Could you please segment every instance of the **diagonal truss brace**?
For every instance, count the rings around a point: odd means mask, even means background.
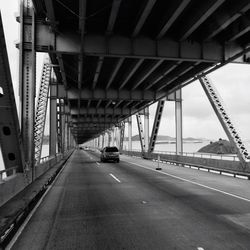
[[[159,100],[158,103],[155,116],[154,122],[152,130],[152,133],[150,139],[149,147],[148,152],[151,153],[153,152],[155,146],[156,138],[157,140],[158,131],[160,126],[160,122],[162,117],[165,101],[163,100]]]
[[[222,102],[216,89],[209,78],[206,76],[204,76],[199,78],[199,80],[211,104],[223,128],[230,141],[234,146],[237,152],[238,157],[240,161],[245,168],[246,165],[246,161],[248,158],[248,152],[235,128],[228,114],[223,106]]]
[[[37,165],[40,161],[43,139],[45,124],[47,108],[48,100],[49,88],[51,73],[51,67],[49,63],[49,59],[47,58],[46,58],[43,65],[42,72],[41,80],[38,98],[37,103],[35,119],[34,132],[35,157],[35,162]]]
[[[119,126],[120,128],[120,142],[119,145],[121,151],[123,148],[124,135],[125,129],[125,122],[121,122]]]
[[[5,169],[16,167],[18,172],[26,172],[24,160],[24,156],[23,143],[21,139],[21,134],[19,124],[15,99],[8,59],[5,40],[2,20],[0,15],[0,145]]]
[[[140,113],[137,113],[136,116],[138,128],[140,142],[141,146],[142,154],[146,153],[145,152],[145,146],[144,133],[142,124],[141,117]]]

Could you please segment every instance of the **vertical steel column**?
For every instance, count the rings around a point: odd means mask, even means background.
[[[65,127],[65,103],[63,99],[61,99],[61,136],[62,144],[61,142],[62,146],[61,144],[62,150],[61,148],[63,154],[65,151],[65,133],[66,135],[65,130],[66,132]]]
[[[148,152],[149,144],[149,107],[146,107],[144,110],[144,148],[145,152]]]
[[[56,155],[57,134],[57,84],[55,81],[55,79],[53,79],[50,86],[50,138],[49,151],[49,155],[52,156]],[[72,145],[71,136],[70,137],[70,144],[72,147]]]
[[[66,104],[65,106],[65,150],[68,151],[69,149],[69,108]]]
[[[182,94],[181,89],[180,89],[175,92],[175,119],[176,137],[176,153],[177,155],[181,155],[183,152],[183,144],[182,127]]]
[[[19,83],[20,81],[19,91],[21,106],[20,104],[21,112],[21,134],[23,142],[24,148],[24,156],[26,164],[26,168],[34,168],[34,133],[35,111],[35,100],[36,88],[35,90],[36,83],[35,79],[36,75],[36,64],[35,41],[35,17],[34,10],[32,4],[32,0],[21,0],[20,8],[20,30],[19,59]]]
[[[128,151],[132,151],[132,118],[131,115],[128,119]]]

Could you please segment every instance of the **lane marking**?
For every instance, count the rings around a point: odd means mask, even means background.
[[[97,166],[100,166],[100,163],[98,162],[96,162]]]
[[[205,249],[201,247],[197,247],[197,250],[203,250]]]
[[[59,177],[61,173],[68,164],[70,162],[67,162],[62,168],[57,175],[51,184],[50,184],[45,192],[35,206],[26,218],[22,225],[19,228],[15,234],[12,239],[6,247],[5,249],[7,250],[11,250],[14,245],[22,233],[28,223],[45,198],[47,194],[53,186],[53,185],[57,180]]]
[[[121,181],[111,173],[109,175],[118,182],[121,183]]]
[[[144,168],[155,172],[169,176],[174,178],[177,179],[188,182],[188,183],[192,183],[192,184],[196,185],[212,190],[229,196],[243,200],[247,202],[250,202],[250,199],[245,198],[241,196],[240,196],[230,193],[205,185],[189,180],[178,176],[163,172],[160,172],[157,170],[146,167],[139,164],[133,163],[128,161],[128,163]]]

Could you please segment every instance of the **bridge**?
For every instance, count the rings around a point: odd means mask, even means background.
[[[250,246],[249,235],[250,226],[249,213],[250,192],[248,192],[250,175],[249,154],[223,103],[215,85],[207,75],[230,62],[249,64],[249,32],[250,4],[248,0],[170,0],[145,0],[141,1],[123,0],[81,0],[77,1],[57,0],[22,0],[16,20],[20,25],[20,38],[16,45],[19,51],[19,81],[20,109],[18,115],[7,54],[2,21],[0,21],[0,138],[4,169],[0,171],[0,231],[2,248],[25,249],[184,249],[246,249]],[[182,88],[196,80],[199,81],[236,154],[232,159],[208,155],[188,155],[183,152]],[[159,153],[154,150],[165,103],[169,101],[175,102],[176,149],[174,153]],[[116,145],[122,154],[120,164],[99,163],[100,149],[108,145]],[[132,116],[136,116],[141,151],[132,151]],[[49,116],[49,155],[42,158],[42,149],[47,116]],[[45,53],[39,89],[36,85],[37,52]],[[149,136],[149,106],[153,104],[158,104],[151,134]],[[124,128],[128,129],[128,149],[124,147]],[[87,145],[88,151],[79,148]]]

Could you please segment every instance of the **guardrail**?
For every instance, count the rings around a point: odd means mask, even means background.
[[[8,169],[2,170],[0,172],[0,182],[1,182],[6,178],[11,176],[16,175],[17,170],[18,166],[13,167]]]
[[[130,156],[142,157],[146,159],[157,160],[160,155],[161,161],[168,163],[177,165],[182,166],[194,167],[198,169],[206,169],[209,171],[217,171],[220,173],[228,173],[234,176],[238,175],[245,176],[249,179],[250,173],[250,166],[249,162],[244,166],[241,165],[240,161],[217,158],[213,158],[206,154],[207,158],[203,153],[201,157],[191,155],[193,154],[186,155],[166,154],[164,151],[164,154],[156,153],[156,152],[149,154],[143,154],[139,151],[121,151],[121,152]]]
[[[186,156],[197,157],[202,158],[217,159],[224,160],[239,161],[239,160],[236,154],[235,155],[217,154],[206,153],[194,152],[193,153],[189,152],[184,152],[181,154],[179,155]],[[176,153],[172,151],[154,151],[154,153],[159,154],[165,154],[176,155]]]

